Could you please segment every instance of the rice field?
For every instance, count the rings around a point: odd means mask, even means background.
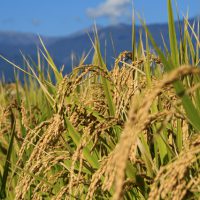
[[[97,29],[94,30],[95,39],[92,43],[94,50],[93,62],[88,65],[84,64],[86,57],[81,58],[79,65],[73,68],[72,72],[65,76],[59,71],[41,39],[42,49],[38,56],[38,64],[36,72],[28,58],[24,57],[28,70],[24,72],[28,77],[23,85],[18,81],[16,73],[16,82],[11,84],[0,83],[0,199],[17,200],[46,200],[50,199],[55,200],[69,199],[78,200],[105,199],[122,200],[147,199],[151,200],[170,199],[176,200],[187,199],[200,199],[200,79],[199,56],[200,50],[199,21],[189,24],[187,18],[184,19],[184,28],[180,29],[180,33],[176,33],[173,14],[170,0],[168,0],[168,16],[170,48],[162,50],[159,49],[142,19],[146,41],[141,40],[136,44],[133,19],[132,51],[124,51],[116,58],[113,68],[109,70],[101,55]],[[40,61],[40,55],[45,58],[50,69],[49,73],[45,77]],[[50,75],[53,71],[56,81],[53,82]],[[181,33],[181,40],[177,42],[176,35]],[[21,69],[13,63],[10,63],[16,68]]]

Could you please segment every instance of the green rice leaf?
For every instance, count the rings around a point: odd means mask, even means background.
[[[177,42],[175,26],[174,20],[172,7],[171,2],[171,0],[168,0],[168,20],[169,36],[170,44],[171,54],[171,58],[176,68],[177,67],[179,66],[179,55],[178,51]]]
[[[15,126],[16,122],[15,121],[13,113],[11,116],[11,136],[8,149],[5,163],[4,168],[3,177],[2,175],[1,182],[0,195],[0,199],[6,198],[6,186],[8,178],[10,163],[11,156],[12,152],[14,139],[15,133]]]
[[[59,72],[58,69],[55,64],[53,60],[45,46],[40,36],[39,39],[44,50],[47,56],[47,57],[43,54],[45,53],[42,53],[44,57],[52,69],[54,73],[58,84],[62,81],[63,78],[62,73]]]

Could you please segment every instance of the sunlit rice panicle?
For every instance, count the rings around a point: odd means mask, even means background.
[[[53,168],[56,166],[60,166],[61,167],[60,163],[63,163],[65,160],[70,158],[67,151],[59,151],[54,150],[56,151],[50,152],[49,151],[48,155],[44,155],[41,159],[43,162],[43,179],[44,179],[50,183],[52,184],[48,184],[43,181],[40,181],[36,186],[33,192],[32,200],[33,199],[41,199],[40,191],[48,193],[52,191],[52,186],[56,184],[62,179],[62,177],[66,176],[66,172],[64,168],[63,168],[54,174],[55,173],[51,173]]]
[[[49,121],[44,121],[37,126],[33,129],[28,130],[26,136],[23,140],[23,141],[22,145],[18,154],[18,159],[17,164],[18,166],[20,162],[21,164],[21,160],[23,155],[25,151],[31,147],[35,143],[36,139],[41,133],[41,132],[46,131],[46,127],[51,123],[51,120],[47,120]]]
[[[28,121],[27,112],[23,101],[21,107],[22,121],[22,125],[27,129],[25,130],[29,130],[30,129],[29,124],[31,124],[29,120]]]
[[[199,193],[199,172],[195,172],[197,173],[192,175],[192,170],[195,162],[199,162],[198,161],[200,157],[200,147],[199,149],[200,141],[200,136],[196,136],[195,140],[193,137],[188,140],[190,141],[184,141],[188,143],[178,157],[172,161],[172,162],[165,166],[161,167],[157,175],[151,188],[151,191],[149,195],[149,199],[152,200],[157,200],[161,198],[164,199],[168,199],[179,200],[187,198],[187,193],[191,193],[189,192],[196,188]],[[186,180],[185,176],[189,174],[190,174]]]
[[[58,90],[56,94],[56,99],[55,103],[57,104],[54,105],[54,109],[57,109],[59,113],[60,111],[61,113],[64,103],[64,98],[70,94],[70,87],[69,89],[70,85],[69,80],[67,76],[65,76],[62,81],[58,86]]]
[[[162,89],[167,85],[172,83],[180,77],[189,74],[194,73],[200,73],[200,71],[198,68],[194,68],[190,66],[182,66],[169,74],[165,75],[162,80],[157,82],[153,88],[147,90],[146,94],[149,97],[144,99],[136,108],[132,106],[129,112],[129,116],[121,136],[119,143],[116,147],[112,153],[111,160],[109,160],[109,165],[115,173],[115,193],[112,199],[121,199],[123,183],[125,176],[124,172],[125,170],[127,161],[129,157],[129,153],[131,148],[136,150],[138,134],[145,129],[145,128],[149,123],[151,118],[149,116],[149,110],[152,103],[155,98],[161,93]]]
[[[112,173],[114,169],[113,168],[109,168],[110,164],[110,163],[112,160],[112,155],[109,155],[109,156],[102,160],[101,165],[101,167],[93,174],[90,185],[88,191],[86,198],[86,200],[89,200],[93,198],[94,193],[97,188],[97,185],[102,177],[104,173],[106,173],[107,170],[109,174],[111,171],[109,169],[113,170],[112,171]],[[109,182],[110,180],[111,176],[110,178],[109,176]],[[106,182],[108,182],[107,180]],[[112,182],[111,183],[112,185]]]
[[[15,199],[23,199],[27,192],[30,186],[34,181],[34,177],[33,177],[29,174],[27,174],[27,172],[32,173],[36,175],[38,174],[39,175],[44,166],[42,161],[42,157],[50,151],[53,147],[53,146],[57,141],[60,136],[60,134],[63,129],[63,122],[62,118],[58,115],[55,115],[51,120],[51,122],[44,134],[41,137],[34,148],[29,159],[26,163],[22,173],[22,177],[19,182],[17,187],[16,188],[16,195]]]
[[[149,117],[148,119],[149,114],[148,112],[153,101],[156,97],[161,91],[163,87],[173,82],[182,76],[193,73],[193,74],[198,73],[200,73],[200,71],[198,68],[194,68],[190,66],[181,66],[181,67],[167,75],[165,75],[161,81],[158,81],[154,88],[150,89],[150,91],[147,91],[148,98],[144,98],[144,100],[141,104],[139,108],[135,109],[136,108],[132,107],[129,113],[129,117],[127,123],[126,121],[125,127],[122,133],[120,143],[119,141],[119,146],[117,146],[115,150],[116,157],[115,157],[117,169],[116,174],[117,179],[116,184],[116,191],[114,196],[113,199],[120,199],[123,184],[125,167],[126,167],[126,163],[128,159],[128,155],[131,148],[133,144],[135,147],[133,148],[136,148],[136,143],[138,134],[143,130],[149,122]]]

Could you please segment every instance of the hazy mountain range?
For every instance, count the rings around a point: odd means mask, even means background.
[[[73,65],[76,65],[84,52],[87,54],[91,48],[92,44],[90,38],[87,33],[93,38],[92,27],[87,29],[79,32],[65,37],[49,37],[41,36],[47,48],[54,60],[57,66],[60,67],[65,64],[64,73],[70,72],[72,67],[72,53],[76,57],[73,61]],[[37,63],[37,48],[41,46],[37,35],[29,33],[6,32],[0,31],[0,54],[7,58],[7,59],[24,68],[24,64],[20,50],[24,55],[29,56]],[[106,27],[98,27],[98,33],[100,41],[103,54],[106,48],[106,61],[109,67],[111,66],[114,60],[114,57],[118,55],[122,51],[127,50],[131,50],[132,26],[127,24],[120,24]],[[165,39],[167,46],[169,46],[168,35],[168,24],[152,24],[148,26],[148,27],[158,45],[162,48],[163,44],[161,36],[161,32]],[[0,58],[0,77],[4,74],[6,81],[13,81],[14,79],[13,67]],[[139,33],[143,28],[140,26],[136,26],[136,41],[140,40],[139,39]],[[91,53],[86,62],[90,62],[93,54]],[[114,51],[112,46],[111,37],[114,43]],[[189,20],[190,22],[194,21],[196,17]],[[178,33],[178,23],[176,23],[176,28]],[[24,74],[20,73],[21,80]],[[145,38],[145,34],[143,34],[143,39]],[[183,26],[183,22],[181,22],[181,26]],[[176,36],[180,39],[179,35]]]

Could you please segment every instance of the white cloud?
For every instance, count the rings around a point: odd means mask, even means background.
[[[128,5],[130,5],[131,0],[106,0],[104,1],[106,2],[102,3],[95,8],[88,8],[87,11],[87,15],[92,18],[104,17],[108,17],[109,18],[113,21],[114,21],[120,17],[123,16],[127,15],[127,11]]]

